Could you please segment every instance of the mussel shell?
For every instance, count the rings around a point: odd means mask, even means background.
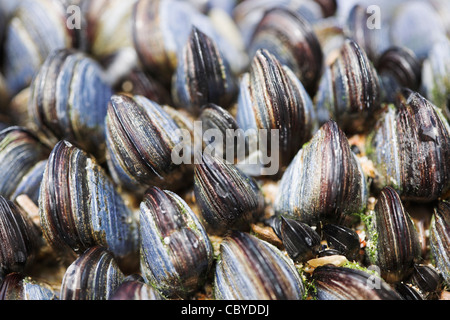
[[[107,151],[107,159],[108,167],[115,182],[122,185],[129,190],[142,192],[151,185],[166,187],[173,187],[173,182],[181,179],[183,166],[178,166],[172,162],[172,152],[175,146],[180,145],[183,140],[177,124],[165,110],[158,104],[142,96],[129,97],[121,94],[112,96],[108,109],[106,121]]]
[[[58,300],[56,293],[52,289],[49,284],[41,281],[38,281],[30,277],[26,277],[26,276],[20,273],[10,273],[5,277],[4,281],[0,285],[0,300]]]
[[[86,251],[81,255],[67,268],[62,281],[60,295],[61,300],[108,300],[110,297],[120,285],[124,277],[124,275],[118,266],[112,254],[102,247],[94,246]]]
[[[0,247],[0,277],[4,274],[12,272],[22,272],[27,265],[34,259],[42,243],[39,230],[25,213],[17,206],[12,202],[0,195],[0,237],[2,245]]]
[[[437,208],[436,208],[432,219],[430,231],[430,238],[431,256],[434,261],[437,268],[441,272],[445,282],[450,286],[450,250],[449,252],[450,244],[450,204],[446,201],[440,201]]]
[[[88,30],[88,51],[100,60],[104,60],[112,56],[122,49],[128,47],[133,47],[132,24],[132,20],[133,8],[137,0],[126,1],[114,0],[101,0],[99,1],[81,0],[82,10],[85,16],[87,25],[85,28]]]
[[[257,50],[266,49],[278,59],[280,63],[290,68],[302,83],[309,94],[314,95],[322,72],[323,62],[323,55],[320,44],[316,36],[312,26],[304,17],[293,10],[281,7],[278,7],[267,10],[255,30],[252,39],[249,50],[250,57],[253,57]]]
[[[420,300],[424,300],[422,296],[416,289],[409,285],[402,282],[400,282],[395,284],[395,289],[400,296],[405,300],[414,300],[412,301]]]
[[[234,73],[239,74],[243,66],[243,54],[232,44],[224,37],[220,35],[208,17],[200,12],[193,6],[189,3],[184,1],[164,0],[142,0],[136,2],[133,13],[133,40],[136,51],[143,66],[149,71],[151,75],[157,77],[163,84],[170,84],[173,72],[176,68],[182,49],[185,45],[193,25],[215,40],[225,58],[230,62],[230,66]]]
[[[298,153],[284,173],[279,185],[279,191],[274,205],[275,213],[293,218],[311,225],[318,225],[319,221],[342,224],[348,222],[348,216],[355,213],[361,212],[365,209],[368,193],[365,177],[356,157],[351,151],[347,138],[334,121],[329,121],[321,127],[308,144],[303,147]]]
[[[331,266],[322,266],[315,269],[312,277],[316,289],[315,294],[316,298],[320,300],[401,300],[402,298],[382,279],[375,275],[370,274],[364,271],[342,267],[337,267]]]
[[[422,65],[413,52],[407,48],[403,47],[391,47],[384,52],[377,60],[376,67],[383,90],[384,97],[383,101],[392,103],[396,100],[396,95],[400,92],[402,88],[408,88],[414,91],[419,89],[421,82],[421,71]]]
[[[429,265],[420,265],[416,264],[414,267],[414,271],[411,277],[411,281],[422,291],[428,293],[438,293],[442,288],[442,278],[440,273],[433,267]]]
[[[105,134],[104,125],[108,102],[112,94],[112,90],[106,80],[101,66],[82,52],[66,49],[53,51],[47,58],[31,84],[31,93],[29,105],[29,115],[37,128],[56,140],[65,139],[79,145],[84,149],[94,154],[98,159],[103,160],[105,148]]]
[[[187,42],[178,61],[177,68],[172,81],[172,96],[175,104],[181,108],[185,108],[194,114],[199,114],[202,106],[208,103],[214,103],[227,108],[232,104],[237,92],[237,86],[229,67],[228,63],[217,46],[215,41],[195,27],[193,27]]]
[[[164,300],[163,296],[154,288],[143,281],[135,280],[129,280],[125,279],[110,297],[109,300]]]
[[[296,300],[302,299],[305,291],[302,281],[298,272],[292,262],[280,251],[275,247],[266,242],[248,234],[237,231],[233,231],[230,235],[223,240],[220,247],[220,258],[216,267],[214,283],[214,295],[216,299],[225,300]]]
[[[374,185],[378,190],[388,185],[397,190],[403,199],[421,202],[431,202],[449,190],[450,186],[450,128],[448,123],[437,108],[419,94],[408,90],[404,92],[396,108],[388,106],[367,140],[367,152],[376,169]]]
[[[148,190],[140,207],[141,257],[141,270],[146,281],[167,296],[176,297],[186,297],[205,282],[207,274],[212,265],[213,259],[213,251],[209,238],[197,217],[183,200],[177,195],[169,191],[163,191],[156,186]]]
[[[229,152],[236,156],[238,151],[236,142],[235,144],[235,133],[239,134],[239,127],[234,117],[225,109],[215,104],[210,103],[202,107],[202,110],[199,119],[202,123],[202,133],[203,141],[206,146],[210,145],[215,146],[221,142],[214,140],[216,139],[215,135],[208,135],[208,130],[217,130],[221,133],[223,138],[221,141],[222,146],[221,153],[225,159]],[[226,135],[232,132],[232,136]],[[234,137],[231,139],[228,137]],[[240,139],[237,136],[236,139]]]
[[[344,255],[351,260],[356,259],[359,253],[360,247],[360,240],[358,234],[352,229],[344,226],[332,224],[326,224],[321,229],[323,233],[329,247],[335,249],[339,252]]]
[[[302,84],[289,68],[281,64],[269,51],[263,49],[257,51],[250,66],[250,71],[242,76],[241,80],[236,119],[239,126],[243,131],[264,129],[269,131],[268,138],[270,135],[270,131],[274,129],[279,131],[278,151],[280,167],[287,166],[303,144],[309,140],[317,127],[317,122],[312,102]],[[272,146],[269,138],[267,142],[263,141],[259,143],[266,146],[269,150],[273,152],[278,147]],[[266,154],[270,153],[266,150],[262,150]]]
[[[64,251],[68,249],[80,253],[95,245],[102,245],[106,247],[118,258],[129,256],[137,253],[139,237],[137,224],[132,212],[126,205],[120,194],[116,191],[113,183],[99,164],[85,152],[66,141],[60,141],[51,152],[44,174],[40,190],[39,209],[42,231],[49,244],[54,247]]]
[[[317,254],[321,245],[321,237],[317,232],[305,223],[292,219],[281,217],[281,237],[284,246],[289,256],[296,262],[305,262],[315,257]]]
[[[321,8],[319,1],[289,0],[280,0],[276,1],[268,0],[246,0],[238,3],[233,10],[233,17],[241,33],[246,46],[249,47],[255,30],[262,19],[266,11],[276,7],[282,7],[293,11],[301,15],[311,23],[314,23],[323,17],[324,12]]]
[[[41,65],[47,57],[53,50],[72,47],[76,38],[73,34],[79,30],[67,28],[66,20],[66,9],[62,1],[40,0],[24,0],[18,5],[5,30],[5,37],[3,46],[2,65],[4,74],[8,84],[9,90],[13,96],[28,85],[29,85],[34,75],[39,69]]]
[[[380,109],[381,91],[377,73],[375,69],[365,53],[356,42],[347,38],[342,46],[338,56],[331,66],[326,67],[319,84],[319,88],[316,97],[316,107],[320,125],[333,118],[339,125],[342,130],[347,133],[352,133],[367,132],[375,121]]]
[[[18,127],[10,127],[0,131],[0,172],[2,172],[2,176],[0,180],[0,194],[13,200],[18,195],[24,193],[30,196],[32,200],[37,202],[36,192],[42,178],[42,165],[50,152],[49,148],[42,143],[32,132],[24,128]]]
[[[200,164],[195,165],[194,187],[194,191],[197,203],[200,209],[202,218],[206,223],[211,232],[221,234],[233,228],[244,230],[248,229],[249,224],[257,220],[262,216],[264,209],[264,198],[257,182],[252,178],[245,174],[235,166],[215,157],[203,153]]]
[[[351,9],[346,20],[345,31],[346,35],[356,41],[361,48],[365,51],[369,59],[373,61],[377,61],[378,57],[386,50],[389,48],[390,44],[389,36],[390,14],[391,8],[387,5],[383,3],[380,9],[385,14],[376,16],[372,16],[374,12],[370,10],[368,6],[363,3],[356,3]],[[378,22],[383,27],[379,28],[369,26],[369,22]],[[374,18],[378,18],[381,17],[381,21],[372,20]]]
[[[414,263],[420,258],[420,244],[418,234],[412,221],[409,215],[404,209],[398,193],[390,187],[385,187],[381,192],[374,209],[372,218],[366,226],[368,231],[368,243],[366,248],[366,252],[370,263],[377,265],[380,269],[381,275],[383,279],[390,283],[401,281],[413,273]]]

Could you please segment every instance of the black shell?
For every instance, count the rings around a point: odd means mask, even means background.
[[[403,200],[408,200],[420,202],[429,202],[435,200],[450,189],[450,127],[440,111],[430,102],[418,93],[405,89],[395,107],[391,105],[387,107],[380,119],[367,139],[367,153],[375,167],[374,187],[379,190],[386,186],[390,186],[397,190]]]
[[[43,244],[39,230],[25,213],[17,206],[12,202],[0,195],[0,240],[1,244],[0,249],[0,279],[3,274],[11,272],[22,272],[27,265],[34,259],[41,245]]]
[[[401,296],[395,291],[382,279],[376,275],[370,274],[364,271],[342,267],[337,267],[331,266],[322,266],[315,269],[313,273],[313,277],[315,288],[315,297],[320,300],[402,300]]]
[[[255,180],[245,174],[235,166],[224,161],[204,153],[201,159],[201,163],[196,165],[195,169],[194,186],[195,197],[201,211],[201,215],[209,228],[213,232],[221,234],[233,228],[244,230],[248,228],[250,222],[258,220],[264,212],[264,199],[259,186]]]
[[[251,58],[260,49],[265,49],[272,53],[282,64],[288,66],[300,80],[310,95],[314,95],[322,72],[323,62],[323,55],[321,47],[311,24],[300,14],[286,7],[276,7],[266,11],[263,17],[256,28],[253,35],[249,50]]]
[[[284,247],[291,258],[296,262],[304,262],[315,257],[317,254],[321,245],[321,239],[319,234],[313,229],[305,223],[292,219],[281,217],[281,237]]]
[[[381,192],[376,204],[371,220],[367,220],[368,240],[366,251],[370,263],[377,265],[380,269],[382,277],[389,283],[401,281],[413,273],[414,264],[420,258],[420,244],[418,234],[412,221],[409,215],[404,209],[398,193],[392,187],[385,187]]]

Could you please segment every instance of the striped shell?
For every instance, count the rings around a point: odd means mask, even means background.
[[[361,270],[352,269],[344,267],[326,266],[315,268],[313,275],[313,279],[315,287],[315,295],[318,300],[402,300],[401,296],[394,290],[382,279],[378,275],[374,275]]]
[[[323,55],[320,44],[316,36],[312,26],[304,17],[293,10],[283,7],[276,7],[266,11],[263,17],[256,28],[253,35],[249,51],[252,57],[258,49],[265,49],[272,53],[279,61],[283,65],[289,67],[300,80],[309,94],[314,95],[322,72],[323,62]]]
[[[172,152],[174,148],[182,143],[182,135],[179,131],[179,127],[173,118],[158,104],[142,96],[129,97],[125,95],[113,95],[109,104],[106,122],[107,150],[107,161],[108,167],[115,182],[130,190],[142,193],[151,185],[170,187],[175,182],[180,182],[183,177],[183,166],[178,166],[172,162]]]
[[[64,250],[68,249],[80,253],[95,245],[102,245],[106,247],[117,257],[123,257],[137,253],[139,236],[137,223],[131,211],[125,204],[120,194],[116,191],[113,183],[107,175],[102,167],[96,163],[95,159],[66,141],[60,141],[51,152],[45,171],[40,191],[39,209],[42,231],[49,244],[54,247]]]
[[[446,283],[450,286],[450,214],[450,203],[446,201],[440,201],[434,213],[430,230],[430,239],[431,255],[437,267],[441,272]]]
[[[101,66],[82,52],[66,49],[53,51],[47,58],[31,84],[31,94],[28,108],[31,119],[38,130],[43,131],[49,138],[57,141],[64,139],[77,144],[88,152],[92,153],[99,159],[104,160],[105,142],[105,120],[108,102],[112,94],[112,90],[106,80]]]
[[[120,270],[113,256],[106,250],[103,247],[95,246],[87,250],[74,261],[67,269],[64,275],[61,286],[60,295],[60,300],[108,300],[117,289],[124,278],[124,274]]]
[[[149,189],[140,205],[141,260],[141,270],[146,282],[161,291],[165,296],[176,297],[186,297],[205,282],[207,274],[212,265],[213,259],[213,253],[210,241],[202,225],[184,200],[174,193],[169,191],[163,191],[156,187]]]
[[[357,133],[367,131],[373,124],[380,109],[380,105],[381,91],[377,73],[365,53],[356,42],[348,38],[342,46],[339,55],[331,66],[327,66],[320,81],[318,92],[315,98],[316,102],[317,114],[320,125],[333,118],[336,121],[342,130],[347,133]]]
[[[0,281],[4,274],[12,272],[22,272],[27,265],[33,260],[42,244],[41,238],[39,230],[25,213],[17,206],[12,202],[0,195],[0,240],[1,244],[0,249]]]
[[[172,81],[172,96],[175,104],[181,108],[185,108],[194,114],[199,114],[202,106],[209,103],[214,103],[227,108],[231,105],[237,93],[237,86],[234,79],[227,62],[213,40],[195,27],[193,27],[187,43],[184,48],[182,55],[178,61],[177,68]]]
[[[238,229],[243,230],[248,229],[249,224],[257,220],[262,216],[264,209],[264,198],[259,186],[255,180],[245,174],[235,166],[215,157],[210,156],[205,152],[201,159],[201,163],[195,165],[194,187],[194,191],[197,203],[200,209],[202,218],[211,232],[219,234],[222,234],[231,229]]]
[[[308,141],[317,127],[316,118],[312,102],[302,84],[288,67],[282,65],[269,51],[263,49],[257,51],[251,64],[249,72],[242,76],[241,80],[236,119],[239,127],[245,131],[250,129],[255,130],[263,129],[268,130],[279,130],[279,137],[278,146],[273,146],[274,150],[278,147],[281,167],[287,165],[304,143]],[[272,146],[267,142],[267,148]],[[266,155],[268,150],[262,150]]]
[[[248,234],[237,231],[233,231],[229,236],[224,239],[220,246],[220,257],[216,267],[214,282],[214,293],[215,299],[222,300],[297,300],[302,299],[305,291],[301,278],[293,263],[280,251],[277,248],[266,242]]]
[[[433,201],[450,189],[450,128],[448,123],[437,108],[419,94],[411,91],[405,91],[403,97],[395,108],[392,106],[388,106],[367,140],[367,154],[374,164],[376,170],[374,182],[374,186],[379,190],[385,186],[390,186],[397,190],[403,200],[409,200],[423,202]]]
[[[390,187],[385,187],[381,192],[377,202],[375,208],[366,224],[368,232],[368,242],[366,250],[370,263],[377,265],[380,269],[382,278],[390,283],[398,282],[404,279],[412,273],[414,264],[420,258],[420,244],[418,234],[409,214],[405,211],[399,196],[395,190]]]
[[[38,200],[39,188],[46,161],[50,151],[35,135],[25,128],[17,127],[10,127],[0,132],[0,172],[2,172],[0,183],[0,194],[8,198],[14,200],[19,194],[26,194],[37,204]]]
[[[4,280],[0,285],[0,300],[58,300],[57,296],[49,284],[24,275],[20,273],[15,273],[15,272],[7,275]]]
[[[328,121],[298,153],[284,173],[279,185],[279,190],[275,201],[274,208],[276,213],[299,220],[311,225],[316,225],[320,222],[344,223],[351,214],[362,212],[366,205],[368,193],[365,177],[357,159],[351,150],[347,138],[334,121]]]

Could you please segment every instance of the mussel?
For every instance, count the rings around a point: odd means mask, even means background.
[[[375,65],[379,76],[382,89],[383,102],[394,103],[398,94],[404,87],[414,91],[419,90],[421,83],[421,71],[422,65],[413,52],[407,48],[403,47],[391,47],[382,53]]]
[[[330,120],[320,128],[313,137],[298,153],[284,173],[279,185],[279,190],[275,201],[274,208],[276,213],[293,218],[311,225],[318,225],[320,221],[340,224],[350,222],[352,214],[362,212],[366,205],[368,194],[366,178],[356,157],[350,149],[347,138],[335,122]]]
[[[102,245],[109,249],[116,258],[126,258],[137,254],[139,239],[138,225],[132,211],[125,204],[124,200],[116,190],[112,181],[101,166],[85,152],[66,141],[60,141],[53,149],[48,159],[40,189],[39,210],[41,227],[45,238],[51,246],[63,252],[75,252],[80,253],[95,245]]]
[[[319,84],[318,91],[315,98],[318,119],[320,124],[322,124],[330,119],[334,119],[339,125],[342,130],[347,133],[357,133],[364,132],[373,125],[380,111],[381,103],[381,91],[377,72],[364,51],[353,39],[346,39],[340,50],[339,55],[331,65],[326,67]]]
[[[113,0],[103,0],[97,1],[81,0],[81,8],[86,19],[87,39],[88,52],[89,52],[98,59],[102,61],[109,59],[125,48],[133,48],[132,25],[132,18],[133,10],[136,0],[127,1]]]
[[[160,290],[165,296],[174,297],[186,297],[205,282],[207,274],[212,265],[213,259],[213,253],[212,246],[203,226],[184,200],[174,193],[169,191],[165,191],[153,186],[146,194],[140,206],[141,260],[141,270],[146,282]]]
[[[290,68],[299,79],[308,93],[312,96],[317,89],[317,85],[322,72],[323,62],[323,55],[320,44],[310,23],[299,14],[293,10],[281,7],[276,7],[266,11],[263,17],[256,28],[253,34],[249,49],[249,54],[252,58],[258,50],[265,49],[275,56],[281,64]]]
[[[195,197],[201,213],[202,218],[211,232],[222,234],[233,228],[244,230],[248,229],[249,223],[256,221],[261,217],[264,212],[264,198],[257,182],[252,178],[248,176],[240,170],[234,164],[229,164],[223,160],[203,153],[200,163],[195,165],[194,188]]]
[[[321,238],[319,234],[307,224],[293,219],[285,218],[281,215],[281,225],[280,227],[281,239],[286,250],[291,259],[296,262],[304,262],[315,257],[318,253],[321,246]]]
[[[14,200],[19,194],[27,194],[37,205],[40,185],[46,160],[50,152],[49,148],[45,145],[30,131],[21,127],[9,127],[0,132],[0,172],[2,172],[2,177],[0,180],[0,194],[7,198]]]
[[[368,238],[366,252],[368,259],[371,264],[377,265],[380,269],[382,278],[389,283],[398,282],[409,276],[413,272],[414,264],[420,257],[420,244],[417,232],[413,223],[409,215],[405,210],[398,194],[392,187],[385,187],[381,192],[375,207],[374,211],[371,211],[369,217],[365,219],[366,223]]]
[[[23,272],[25,268],[34,259],[43,243],[39,229],[31,220],[17,205],[0,195],[0,233],[2,241],[0,248],[0,279],[5,275],[11,272]]]
[[[205,151],[208,146],[214,147],[214,150],[219,153],[215,156],[223,158],[230,162],[234,162],[234,158],[238,155],[239,149],[239,141],[245,141],[244,133],[240,129],[234,117],[225,109],[215,104],[211,103],[202,107],[202,110],[199,117],[202,125],[202,135],[205,146]],[[233,155],[233,159],[229,159],[231,154]],[[223,139],[219,139],[220,136]]]
[[[233,231],[229,236],[224,239],[220,246],[220,257],[216,266],[214,282],[214,295],[216,299],[225,300],[297,300],[302,299],[305,292],[305,289],[299,273],[291,261],[278,249],[270,244],[251,235],[238,231]]]
[[[29,104],[29,113],[33,123],[38,130],[46,134],[51,141],[67,140],[80,146],[88,152],[92,153],[100,160],[104,160],[105,142],[105,119],[109,100],[112,94],[112,89],[106,81],[102,68],[96,61],[81,52],[67,49],[53,51],[47,58],[31,84],[31,94]]]
[[[172,94],[175,105],[181,108],[185,108],[194,114],[199,114],[202,106],[209,103],[214,103],[224,107],[228,108],[234,100],[237,92],[237,85],[229,66],[213,39],[212,39],[195,27],[193,27],[186,44],[178,61],[177,68],[172,81]]]
[[[81,254],[67,269],[64,275],[61,286],[60,295],[60,300],[108,300],[120,285],[125,276],[120,269],[112,254],[104,248],[100,246],[94,246]]]
[[[287,165],[305,142],[309,140],[317,127],[317,122],[312,101],[302,84],[288,67],[281,64],[275,56],[265,49],[261,49],[256,52],[251,64],[249,72],[244,74],[241,79],[236,119],[239,127],[245,131],[252,130],[268,130],[267,141],[259,139],[259,148],[265,155],[278,152],[280,168]],[[270,138],[272,131],[278,132],[278,141],[272,142]],[[263,151],[264,147],[269,149]]]
[[[142,96],[131,97],[121,94],[111,96],[106,119],[107,155],[108,167],[115,182],[130,190],[142,193],[151,185],[171,188],[177,182],[181,188],[184,166],[175,164],[172,160],[172,153],[175,147],[183,143],[183,139],[180,128],[172,117],[157,103]]]
[[[430,239],[431,255],[437,267],[441,272],[445,282],[450,286],[450,250],[449,252],[450,244],[450,203],[446,201],[440,201],[438,205],[435,209],[430,230]]]
[[[367,153],[375,168],[374,187],[379,190],[385,186],[390,186],[397,190],[402,199],[423,202],[429,202],[435,200],[449,190],[450,186],[450,127],[440,111],[433,104],[418,93],[408,90],[404,90],[396,106],[390,105],[385,108],[383,113],[367,140]]]
[[[394,290],[382,279],[377,275],[360,270],[344,267],[326,266],[322,266],[314,269],[313,276],[315,291],[314,296],[319,300],[402,300],[401,296]]]
[[[239,73],[245,65],[245,54],[239,50],[227,39],[218,32],[209,17],[200,12],[188,2],[171,0],[141,0],[136,2],[133,13],[132,29],[134,46],[142,64],[151,75],[156,77],[164,84],[170,83],[173,73],[176,68],[182,49],[185,45],[193,26],[195,26],[214,40],[225,57],[230,63],[230,67],[234,73]]]
[[[78,47],[84,47],[76,42],[79,37],[77,34],[84,31],[81,29],[69,29],[68,24],[66,23],[68,15],[65,5],[62,1],[40,0],[24,0],[19,3],[8,23],[6,27],[1,65],[6,80],[9,93],[13,96],[28,85],[47,57],[53,50],[65,48]]]
[[[7,275],[4,280],[0,285],[0,300],[58,300],[57,294],[48,283],[31,278],[33,277],[28,277],[21,273],[14,272]]]
[[[327,242],[327,247],[334,249],[339,252],[345,256],[350,260],[355,260],[358,256],[360,248],[360,240],[358,234],[351,228],[340,225],[330,224],[326,224],[321,229]]]
[[[145,283],[144,279],[140,276],[135,277],[132,275],[123,280],[123,281],[120,285],[110,297],[109,300],[164,300],[163,296],[154,288],[150,285]]]

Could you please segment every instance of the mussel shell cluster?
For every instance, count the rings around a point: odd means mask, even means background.
[[[0,0],[0,300],[172,300],[176,299],[257,300],[417,300],[446,299],[450,285],[450,8],[445,1],[376,0],[372,2],[333,0],[245,0],[241,1],[193,0]]]

